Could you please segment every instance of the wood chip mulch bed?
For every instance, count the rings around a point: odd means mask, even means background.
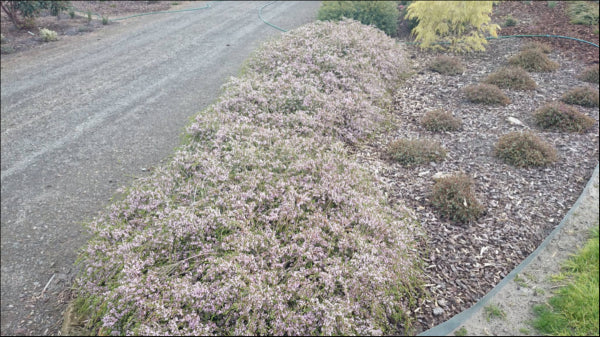
[[[417,74],[411,77],[395,96],[395,131],[381,134],[367,146],[357,150],[357,155],[375,172],[388,194],[391,202],[403,202],[414,210],[426,234],[420,243],[427,252],[422,257],[426,264],[426,287],[432,297],[423,301],[414,313],[416,331],[423,331],[447,320],[472,306],[533,251],[559,223],[578,197],[597,164],[598,152],[598,122],[589,132],[581,134],[571,133],[547,132],[536,128],[532,113],[547,102],[558,100],[563,93],[577,86],[588,85],[597,90],[599,85],[582,82],[576,78],[586,66],[585,62],[564,57],[561,52],[553,51],[548,57],[560,64],[560,69],[551,73],[529,73],[538,85],[537,89],[529,91],[503,90],[512,102],[506,106],[491,106],[467,102],[462,91],[464,87],[482,82],[487,75],[506,65],[509,57],[518,53],[521,44],[529,41],[521,39],[492,40],[486,52],[459,56],[466,68],[462,75],[446,76],[427,70],[427,66],[437,54],[425,53],[412,46],[407,46],[407,53],[411,56]],[[466,173],[474,179],[476,196],[486,209],[485,214],[472,224],[456,224],[439,218],[429,200],[436,172],[451,173],[460,171]],[[513,167],[494,157],[493,149],[499,137],[510,131],[533,131],[555,147],[559,155],[558,161],[546,167],[525,169]],[[386,159],[385,150],[389,142],[402,138],[432,139],[442,144],[449,151],[445,161],[407,168]],[[419,123],[426,111],[442,108],[463,121],[462,131],[437,133],[426,131]],[[598,108],[576,107],[583,113],[598,120]],[[515,125],[507,121],[508,116],[520,120],[524,125]]]

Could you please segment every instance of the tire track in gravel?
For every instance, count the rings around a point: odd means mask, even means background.
[[[213,2],[210,9],[129,19],[83,36],[75,36],[22,53],[2,57],[1,100],[1,320],[2,334],[57,334],[66,304],[62,297],[71,284],[75,273],[73,265],[79,249],[89,237],[80,224],[88,221],[106,206],[118,187],[127,185],[137,176],[148,174],[148,169],[163,162],[179,143],[179,136],[189,119],[217,98],[220,87],[228,77],[237,75],[240,65],[260,43],[281,33],[261,22],[256,13],[267,2]],[[320,2],[278,2],[264,9],[263,16],[275,24],[290,29],[315,19]],[[188,8],[201,7],[202,3],[191,3]]]

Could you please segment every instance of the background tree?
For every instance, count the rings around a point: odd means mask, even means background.
[[[70,6],[70,1],[0,1],[0,4],[2,9],[17,28],[21,28],[21,21],[19,17],[28,18],[34,18],[39,16],[41,10],[48,9],[51,14],[58,17],[61,11],[65,10]]]
[[[408,5],[406,19],[418,19],[418,24],[412,31],[417,41],[421,42],[421,48],[443,49],[447,48],[455,52],[484,51],[487,43],[485,32],[496,38],[500,25],[490,23],[492,9],[494,1],[416,1]]]

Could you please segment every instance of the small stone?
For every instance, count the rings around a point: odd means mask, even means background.
[[[438,303],[440,306],[444,306],[444,308],[447,304],[447,301],[444,299],[440,299],[439,301],[438,299]]]
[[[143,168],[142,166],[141,171],[146,172],[147,170],[147,168]]]
[[[452,174],[445,172],[436,172],[432,177],[433,180],[437,180],[449,177]]]
[[[507,120],[511,125],[525,126],[520,120],[513,117],[508,117]]]
[[[430,173],[430,171],[421,171],[423,172],[420,172],[419,171],[418,176],[422,177],[420,176],[424,176]]]
[[[437,307],[433,309],[433,315],[435,316],[439,316],[443,314],[444,313],[444,309],[440,308],[441,307]]]

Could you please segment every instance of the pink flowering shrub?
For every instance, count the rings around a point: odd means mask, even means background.
[[[89,327],[101,334],[184,335],[262,335],[401,334],[411,327],[407,314],[419,274],[412,248],[414,231],[418,229],[409,210],[389,204],[369,173],[347,152],[345,142],[354,142],[375,132],[401,75],[402,50],[381,32],[353,21],[317,22],[292,31],[261,49],[248,64],[244,76],[229,81],[219,101],[200,114],[188,128],[190,142],[181,148],[169,164],[129,188],[124,200],[113,205],[110,212],[89,225],[95,234],[82,255],[83,271],[78,281],[80,292],[78,305],[89,319]]]

